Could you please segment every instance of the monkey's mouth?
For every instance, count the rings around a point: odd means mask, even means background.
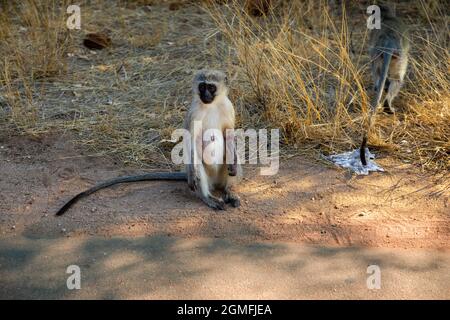
[[[214,99],[214,96],[212,95],[200,95],[200,98],[203,103],[206,104],[212,103]]]

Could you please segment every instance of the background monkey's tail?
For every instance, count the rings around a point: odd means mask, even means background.
[[[368,123],[366,131],[363,136],[362,142],[360,148],[360,158],[363,165],[366,166],[367,162],[365,151],[369,133],[372,125],[372,119],[374,114],[375,114],[383,93],[389,69],[393,54],[393,49],[386,49],[383,53],[383,63],[382,68],[381,75],[376,85],[377,89],[376,96],[373,105],[370,107]],[[385,46],[388,48],[390,46]]]
[[[117,184],[135,182],[143,181],[162,180],[187,181],[187,174],[184,172],[168,172],[166,173],[157,172],[153,173],[149,173],[141,175],[120,177],[108,180],[93,187],[85,191],[78,194],[66,203],[63,207],[59,209],[56,215],[59,216],[63,214],[74,204],[81,199],[88,196],[93,193],[97,191]]]
[[[367,133],[365,133],[363,137],[362,142],[360,148],[360,158],[361,162],[365,167],[367,164],[367,163],[365,155],[365,150],[367,143]]]

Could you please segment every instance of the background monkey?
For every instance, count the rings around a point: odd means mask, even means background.
[[[369,114],[368,126],[363,138],[360,150],[360,157],[363,165],[367,165],[365,150],[367,142],[367,137],[372,125],[372,119],[380,103],[384,91],[386,91],[386,95],[383,101],[383,107],[385,112],[390,113],[396,112],[392,104],[394,99],[398,94],[402,86],[406,72],[408,63],[409,47],[409,41],[406,27],[400,18],[396,17],[392,9],[386,6],[379,6],[381,18],[381,29],[374,29],[370,31],[369,40],[369,53],[372,65],[372,75],[374,83],[374,96]]]
[[[142,181],[165,180],[187,181],[190,188],[210,207],[221,210],[225,209],[225,203],[229,203],[236,208],[240,205],[240,198],[231,191],[231,181],[240,178],[242,169],[237,162],[237,156],[234,150],[235,145],[234,136],[226,133],[226,129],[234,129],[235,119],[234,107],[228,97],[228,88],[226,82],[226,77],[223,72],[214,70],[202,70],[195,75],[193,83],[193,100],[185,120],[185,128],[191,133],[192,139],[191,156],[195,151],[202,160],[197,164],[191,163],[186,165],[186,172],[149,173],[141,175],[120,177],[106,181],[78,194],[66,203],[55,215],[61,215],[79,200],[97,191],[116,184]],[[227,151],[233,153],[234,163],[226,164],[224,160],[222,164],[207,164],[203,162],[203,151],[207,144],[203,146],[203,133],[208,129],[218,129],[223,135],[216,138],[226,142],[221,144],[223,150],[216,150],[225,156]],[[193,126],[196,120],[202,124],[202,131],[194,134]],[[221,197],[214,196],[213,192],[221,192]]]

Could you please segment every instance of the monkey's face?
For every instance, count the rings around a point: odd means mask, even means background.
[[[202,102],[206,104],[209,104],[213,102],[215,97],[217,94],[217,88],[216,84],[212,83],[202,82],[198,84],[198,88],[199,96]]]

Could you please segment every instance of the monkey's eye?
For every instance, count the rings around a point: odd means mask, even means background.
[[[208,91],[213,94],[216,92],[216,86],[213,84],[208,84],[207,87]]]
[[[203,81],[202,83],[200,83],[198,87],[200,92],[204,92],[206,89],[206,85]]]

